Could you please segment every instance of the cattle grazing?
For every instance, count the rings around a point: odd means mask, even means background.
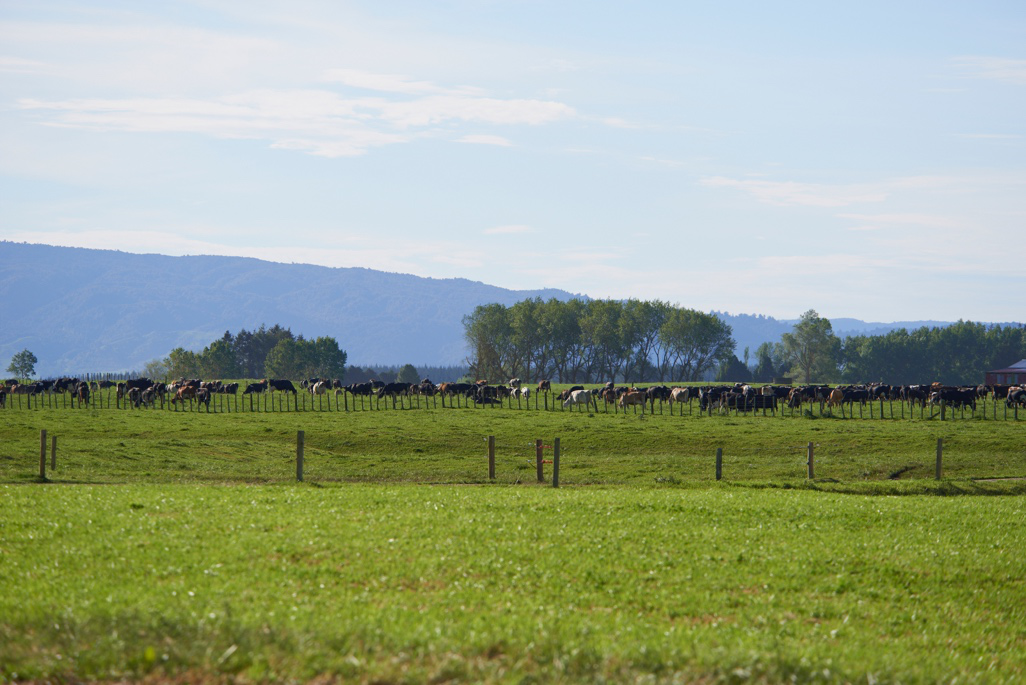
[[[536,392],[549,392],[551,389],[551,384],[550,380],[540,380],[537,385]]]
[[[268,386],[266,381],[262,381],[258,382],[253,382],[249,383],[243,393],[244,395],[247,394],[262,393],[267,390]]]
[[[626,410],[626,406],[636,406],[641,405],[643,414],[648,400],[646,393],[638,390],[628,390],[628,391],[619,396],[618,405]]]
[[[591,390],[581,389],[575,390],[563,401],[563,408],[572,407],[579,404],[589,408],[594,399]],[[596,402],[595,410],[597,411],[597,404]]]
[[[175,405],[186,400],[197,399],[197,394],[200,389],[190,385],[179,387],[175,395],[171,400],[171,404]]]
[[[508,386],[511,390],[520,388],[521,384],[521,378],[511,378],[509,381]]]
[[[271,391],[290,392],[294,395],[298,395],[298,392],[291,380],[283,379],[264,379],[267,386]]]
[[[557,395],[557,400],[564,401],[570,397],[573,392],[581,390],[584,390],[584,386],[580,385],[574,385],[568,389],[564,390]]]
[[[690,401],[690,388],[684,387],[675,387],[671,389],[668,401],[671,406],[675,403],[682,403]]]
[[[829,394],[826,400],[827,405],[832,407],[836,406],[839,408],[844,400],[844,393],[841,389],[835,388]]]
[[[328,387],[328,383],[324,381],[319,381],[319,380],[310,385],[308,389],[311,395],[325,395],[327,391]]]
[[[128,390],[126,397],[128,402],[135,408],[139,408],[142,400],[142,391],[137,386]]]
[[[1009,388],[1005,394],[1006,407],[1026,407],[1026,389],[1016,386],[1014,386]]]
[[[75,387],[74,393],[80,403],[88,405],[90,400],[90,387],[88,383],[80,381]]]

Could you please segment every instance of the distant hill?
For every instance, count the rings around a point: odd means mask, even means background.
[[[176,257],[6,242],[0,241],[0,367],[4,369],[12,356],[26,347],[38,357],[37,376],[137,370],[179,346],[198,351],[227,332],[279,324],[307,337],[335,336],[353,365],[404,364],[461,365],[467,356],[461,319],[478,305],[490,303],[509,305],[527,298],[558,299],[589,298],[558,289],[510,290],[464,279],[435,279],[356,268],[332,268],[300,264],[283,264],[248,258],[207,256]],[[759,315],[712,312],[731,326],[739,358],[747,345],[753,353],[762,342],[777,342],[796,322]],[[831,319],[836,335],[882,334],[895,329],[950,325],[939,321],[869,323],[853,319]]]
[[[247,258],[210,256],[180,257],[0,242],[0,363],[4,369],[12,356],[26,347],[38,357],[37,376],[137,370],[150,360],[163,357],[177,346],[198,351],[225,333],[277,323],[307,337],[334,336],[348,353],[349,362],[461,364],[466,356],[461,319],[478,305],[496,302],[510,305],[525,298],[570,299],[576,295],[556,289],[514,291],[464,279],[435,279],[356,268],[335,268],[298,264],[282,264]]]

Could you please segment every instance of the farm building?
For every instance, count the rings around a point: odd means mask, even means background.
[[[1013,385],[1026,384],[1026,358],[1007,368],[987,371],[985,383],[989,385],[1000,384]]]

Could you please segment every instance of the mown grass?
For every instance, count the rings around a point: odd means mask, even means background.
[[[132,679],[188,673],[190,679],[307,680],[327,674],[355,682],[623,682],[651,676],[655,682],[1021,682],[1026,675],[1026,537],[1024,497],[886,497],[720,485],[686,489],[604,487],[568,489],[386,485],[197,486],[136,484],[116,487],[0,486],[0,677],[7,679]]]
[[[1026,477],[1026,421],[969,419],[848,419],[777,415],[718,416],[554,411],[519,411],[502,408],[215,414],[151,410],[63,409],[0,410],[0,482],[23,482],[38,477],[39,430],[58,436],[58,468],[48,476],[60,482],[279,482],[295,478],[296,431],[305,431],[306,478],[318,481],[448,483],[479,483],[488,481],[485,436],[496,435],[497,478],[501,482],[534,481],[535,439],[550,447],[557,436],[561,441],[561,481],[565,484],[672,484],[713,480],[716,448],[723,448],[724,479],[790,481],[806,478],[807,444],[813,442],[817,478],[843,481],[933,478],[937,439],[944,438],[943,476],[952,479]]]
[[[940,682],[1021,682],[1026,674],[1026,473],[1026,422],[982,420],[851,420],[779,416],[676,416],[484,409],[218,414],[187,412],[8,408],[0,413],[0,680],[185,680],[413,682]],[[549,445],[561,437],[561,490],[535,484],[534,439]],[[38,483],[39,429],[58,436],[58,467]],[[306,483],[295,484],[295,431],[305,431]],[[488,481],[485,435],[496,435],[498,478]],[[937,437],[944,438],[944,481],[933,480]],[[815,443],[816,481],[806,479],[806,443]],[[724,449],[724,482],[714,481],[715,448]]]

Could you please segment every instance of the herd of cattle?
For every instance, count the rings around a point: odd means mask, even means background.
[[[656,402],[668,402],[672,411],[674,403],[689,403],[696,398],[702,411],[734,411],[775,410],[782,405],[796,410],[806,403],[817,403],[831,407],[868,403],[881,400],[902,401],[913,407],[944,404],[950,407],[976,409],[977,401],[989,396],[1004,401],[1008,407],[1026,407],[1026,387],[1005,385],[956,387],[938,384],[906,385],[873,384],[840,386],[812,385],[794,387],[769,385],[758,387],[748,384],[676,387],[657,385],[647,387],[617,386],[612,382],[591,390],[576,384],[555,396],[564,408],[598,406],[599,399],[618,408],[637,407],[654,409]],[[0,407],[5,406],[8,394],[27,394],[67,393],[87,405],[92,394],[107,388],[115,387],[117,399],[135,407],[182,403],[194,401],[209,407],[212,394],[237,395],[240,384],[185,378],[166,384],[142,378],[115,383],[111,381],[83,381],[76,378],[61,378],[24,384],[9,380],[0,385]],[[533,391],[518,378],[510,379],[505,385],[492,385],[487,382],[434,384],[428,379],[413,383],[371,381],[346,385],[337,379],[310,378],[299,382],[300,388],[314,396],[350,394],[354,397],[391,398],[394,405],[398,398],[413,396],[463,398],[476,405],[500,404],[508,398],[528,399]],[[298,395],[299,390],[291,380],[267,379],[249,383],[242,395],[282,392]],[[534,392],[549,394],[552,382],[543,380],[537,383]]]

